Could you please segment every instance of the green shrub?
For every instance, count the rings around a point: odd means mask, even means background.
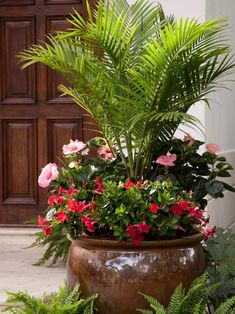
[[[221,284],[218,288],[215,293],[210,299],[210,301],[214,306],[216,308],[224,301],[231,296],[235,295],[235,234],[233,234],[231,230],[228,229],[218,228],[216,232],[216,237],[212,237],[207,240],[204,244],[204,250],[207,262],[207,271],[209,275],[209,281],[212,285],[216,283],[221,282]]]

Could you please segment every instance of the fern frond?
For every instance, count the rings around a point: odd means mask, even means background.
[[[167,314],[167,312],[164,307],[158,300],[151,296],[145,294],[139,293],[143,295],[145,299],[149,302],[151,308],[152,308],[159,314]]]
[[[235,296],[232,297],[228,299],[223,303],[219,306],[219,307],[215,312],[215,314],[231,314],[235,313]]]
[[[171,299],[169,305],[167,309],[167,314],[176,314],[179,309],[183,299],[184,299],[185,295],[185,291],[182,287],[182,284],[180,284],[175,290],[171,297]]]

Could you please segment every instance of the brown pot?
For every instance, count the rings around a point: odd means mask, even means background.
[[[205,269],[205,262],[202,247],[200,243],[202,237],[200,234],[179,239],[156,241],[143,241],[140,245],[136,246],[129,242],[121,242],[109,240],[103,240],[87,238],[82,238],[72,241],[67,266],[67,281],[70,289],[79,281],[83,298],[94,293],[98,293],[98,299],[96,305],[99,313],[104,314],[128,314],[137,313],[136,308],[148,308],[148,304],[138,292],[140,292],[154,296],[164,305],[168,304],[171,295],[177,286],[182,282],[184,287],[188,288],[194,279],[202,274]]]

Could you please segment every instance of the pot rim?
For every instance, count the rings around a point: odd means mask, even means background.
[[[188,246],[191,244],[200,243],[203,239],[203,235],[199,233],[185,237],[174,239],[160,240],[144,241],[137,245],[134,244],[130,241],[121,241],[105,239],[97,238],[92,238],[84,236],[80,236],[78,239],[72,240],[72,245],[77,245],[83,248],[94,248],[96,249],[109,248],[113,250],[117,250],[121,249],[138,251],[142,250],[168,247],[183,246],[181,247]]]

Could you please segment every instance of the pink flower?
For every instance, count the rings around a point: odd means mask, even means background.
[[[63,145],[62,150],[64,155],[68,155],[76,153],[83,150],[87,147],[87,144],[86,144],[81,141],[75,140],[76,141],[70,140],[70,143],[66,145]]]
[[[129,177],[125,185],[125,187],[126,190],[130,189],[130,188],[135,186],[135,184],[129,180],[131,179]]]
[[[43,226],[44,224],[48,222],[48,220],[40,216],[38,216],[38,224],[39,226]]]
[[[108,147],[104,146],[102,148],[101,146],[98,150],[98,154],[101,156],[103,156],[103,158],[106,162],[108,159],[112,159],[114,157],[111,151]]]
[[[207,150],[210,154],[214,154],[222,149],[220,147],[218,144],[210,143],[211,144],[206,144],[206,148]]]
[[[158,213],[159,209],[160,209],[158,205],[155,203],[151,203],[150,206],[150,210],[149,208],[150,212],[157,213]]]
[[[184,142],[188,142],[188,146],[192,146],[194,144],[195,140],[191,135],[187,134],[188,135],[185,135],[183,140]]]
[[[47,237],[51,236],[52,232],[52,226],[43,226],[42,229],[44,231],[44,235]]]
[[[59,173],[58,170],[57,165],[54,163],[49,163],[43,168],[41,174],[40,174],[38,179],[38,183],[40,187],[45,188],[49,186],[50,182],[56,179]]]
[[[66,221],[70,218],[69,217],[63,210],[59,211],[58,210],[56,220],[62,223],[65,221]]]
[[[166,166],[175,166],[174,162],[175,162],[177,158],[176,154],[172,154],[168,153],[167,155],[163,155],[159,156],[155,162],[161,165]]]
[[[81,220],[81,222],[85,224],[85,228],[86,227],[88,231],[93,232],[94,232],[94,227],[96,223],[97,222],[93,221],[91,217],[87,215],[85,215]]]
[[[206,241],[208,238],[208,237],[212,236],[210,237],[215,237],[216,235],[215,236],[216,228],[218,227],[214,226],[213,228],[202,231],[202,232],[203,235]]]

